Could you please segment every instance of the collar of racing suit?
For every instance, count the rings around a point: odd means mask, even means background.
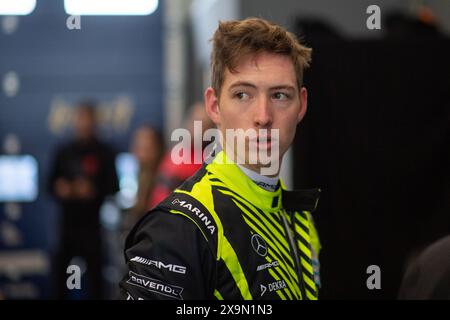
[[[306,189],[291,191],[287,191],[283,182],[280,178],[276,191],[269,191],[259,186],[242,171],[237,164],[232,161],[223,150],[218,153],[214,159],[205,169],[212,172],[226,184],[234,190],[239,190],[239,194],[250,201],[260,209],[270,211],[276,211],[280,210],[282,206],[286,209],[314,211],[316,209],[321,189]]]
[[[220,151],[211,163],[205,168],[211,172],[234,190],[238,190],[239,194],[244,198],[250,201],[260,209],[270,211],[278,211],[281,207],[281,197],[283,184],[280,179],[276,191],[269,191],[259,186],[252,180],[226,155],[224,151]]]
[[[269,177],[262,175],[261,175],[256,172],[241,165],[237,164],[241,171],[257,185],[262,188],[268,191],[275,191],[278,187],[279,176],[273,177]]]

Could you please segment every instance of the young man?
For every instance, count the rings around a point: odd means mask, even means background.
[[[127,239],[125,253],[129,271],[121,283],[123,298],[132,299],[317,299],[318,272],[315,268],[320,244],[309,212],[314,211],[318,197],[318,190],[286,191],[278,178],[279,166],[283,156],[294,139],[296,127],[305,114],[307,105],[307,91],[302,85],[303,71],[309,64],[311,50],[299,44],[293,35],[282,28],[261,19],[247,19],[240,21],[221,22],[213,38],[212,67],[212,86],[205,91],[205,110],[220,132],[222,149],[211,163],[207,163],[137,224]],[[244,148],[234,148],[235,140],[241,138],[245,143]],[[264,153],[274,155],[269,163],[263,159]],[[246,131],[244,136],[227,134]]]

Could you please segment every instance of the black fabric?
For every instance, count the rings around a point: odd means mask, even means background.
[[[320,189],[305,189],[303,190],[288,191],[284,190],[282,192],[283,204],[286,210],[291,211],[291,210],[306,211],[314,212],[317,207],[320,195]]]

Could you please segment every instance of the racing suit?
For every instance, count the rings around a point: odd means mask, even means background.
[[[318,258],[320,243],[310,214],[317,206],[319,189],[287,191],[280,181],[276,191],[272,192],[259,187],[242,172],[222,151],[211,163],[205,164],[168,197],[139,221],[127,237],[125,248],[125,256],[128,272],[120,283],[122,298],[129,299],[317,299],[319,278],[318,273]]]

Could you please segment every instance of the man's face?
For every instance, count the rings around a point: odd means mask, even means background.
[[[281,160],[294,138],[297,124],[301,121],[305,113],[307,104],[307,92],[305,88],[298,89],[293,63],[290,58],[286,56],[268,53],[262,53],[255,56],[250,56],[242,61],[237,67],[235,74],[226,69],[220,95],[218,98],[213,89],[209,87],[205,93],[206,109],[210,117],[220,130],[225,140],[222,146],[225,150],[225,145],[234,142],[226,140],[226,129],[256,130],[257,136],[255,143],[258,152],[263,149],[272,152],[278,147],[278,160],[281,165]],[[250,142],[245,149],[245,155],[236,155],[237,159],[245,157],[245,167],[257,172],[264,166],[259,160],[255,165],[248,162]],[[275,135],[271,134],[272,128],[279,132],[279,142],[275,141]],[[263,131],[259,129],[267,129],[267,134]],[[248,140],[252,140],[251,136]]]

